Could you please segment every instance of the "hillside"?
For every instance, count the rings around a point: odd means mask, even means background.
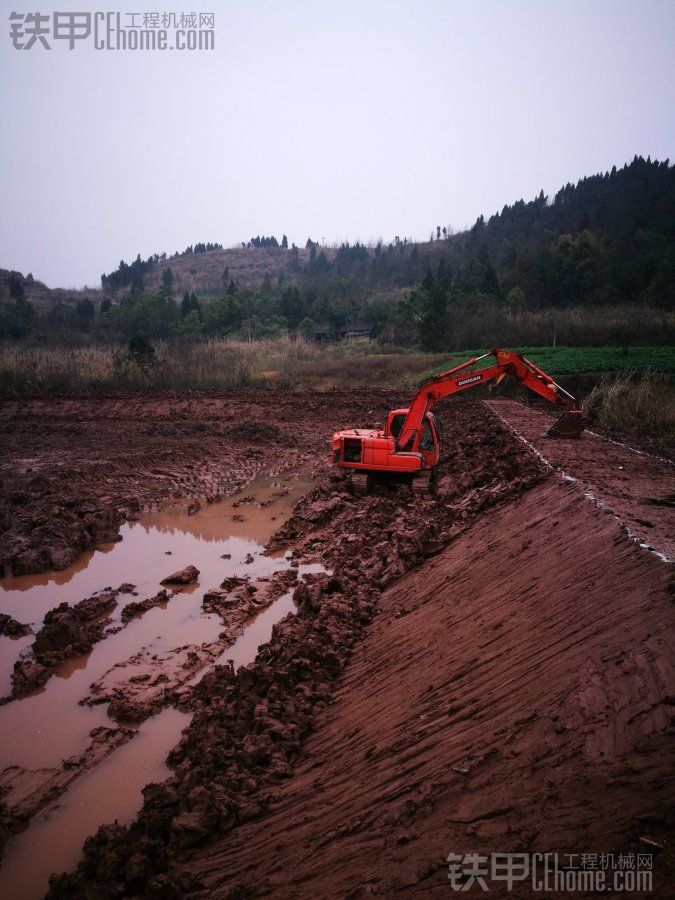
[[[86,297],[97,302],[102,298],[102,292],[99,288],[95,289],[89,288],[78,290],[74,289],[60,288],[53,289],[48,287],[43,283],[33,278],[31,274],[25,276],[19,272],[0,268],[0,303],[11,301],[17,292],[17,286],[20,286],[19,290],[26,302],[30,303],[38,312],[45,312],[58,303],[73,305]]]
[[[520,200],[487,219],[481,215],[471,229],[454,235],[437,225],[436,240],[415,243],[397,237],[389,244],[324,247],[308,240],[302,249],[273,237],[256,237],[236,248],[224,249],[220,244],[198,243],[179,253],[139,257],[102,276],[102,291],[56,291],[17,273],[0,272],[0,336],[19,338],[46,333],[72,339],[80,332],[110,341],[127,340],[138,332],[152,339],[186,335],[253,339],[300,333],[331,338],[359,323],[379,341],[436,352],[497,344],[544,345],[551,343],[614,345],[672,343],[675,300],[675,169],[668,163],[635,157],[631,163],[562,187],[552,199],[541,193],[531,202]]]
[[[675,170],[671,164],[637,157],[629,164],[563,186],[552,199],[542,193],[530,202],[519,200],[486,219],[481,215],[470,230],[453,235],[437,226],[438,240],[424,242],[394,241],[387,245],[365,246],[360,244],[292,250],[266,246],[186,252],[168,259],[165,254],[141,262],[140,257],[125,270],[141,267],[144,289],[159,289],[165,269],[172,269],[172,293],[194,292],[202,296],[220,295],[232,279],[247,288],[261,283],[267,273],[271,280],[306,284],[309,277],[312,289],[335,276],[355,276],[363,293],[384,288],[414,286],[443,257],[459,279],[455,287],[458,293],[477,292],[504,296],[517,285],[532,306],[568,305],[572,302],[632,302],[649,298],[664,306],[675,298],[672,293],[675,268]],[[112,294],[123,292],[129,286],[107,286]]]
[[[299,249],[296,256],[289,250],[269,247],[251,248],[221,248],[199,252],[185,252],[177,256],[158,262],[143,275],[143,287],[148,290],[158,290],[162,284],[162,274],[169,267],[173,275],[172,293],[181,295],[186,291],[195,292],[200,296],[221,296],[231,280],[245,287],[254,287],[262,283],[266,274],[276,282],[281,274],[287,282],[296,282],[310,259],[310,249]],[[109,292],[115,296],[127,293],[127,286]],[[326,257],[333,259],[336,252],[334,248],[325,248]]]

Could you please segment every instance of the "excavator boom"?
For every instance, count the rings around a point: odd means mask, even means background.
[[[440,458],[441,429],[431,410],[439,400],[483,383],[499,383],[504,377],[509,376],[563,410],[563,414],[547,432],[550,437],[578,438],[583,430],[581,409],[576,399],[527,358],[513,351],[497,348],[487,353],[473,358],[427,380],[417,392],[408,409],[389,412],[384,429],[346,429],[335,434],[332,440],[333,463],[341,467],[361,471],[372,477],[410,479],[424,469],[433,471]],[[491,355],[496,361],[492,364],[478,369],[472,368]]]
[[[455,367],[434,376],[422,385],[413,399],[405,422],[397,440],[397,450],[410,451],[415,445],[423,427],[424,417],[438,400],[464,390],[493,380],[497,383],[508,375],[557,406],[571,412],[572,416],[561,417],[547,433],[553,437],[578,437],[582,431],[581,414],[577,401],[549,376],[522,355],[511,351],[497,348],[487,353],[473,358]],[[495,356],[496,364],[477,370],[465,371],[488,356]]]

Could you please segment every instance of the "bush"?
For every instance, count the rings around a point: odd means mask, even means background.
[[[129,339],[128,350],[128,356],[129,360],[141,368],[147,368],[156,362],[156,352],[154,347],[150,341],[142,334],[136,334]]]

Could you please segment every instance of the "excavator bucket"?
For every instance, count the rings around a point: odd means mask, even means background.
[[[545,436],[553,438],[579,438],[583,430],[583,422],[581,410],[569,410],[562,414],[554,424],[545,432]]]

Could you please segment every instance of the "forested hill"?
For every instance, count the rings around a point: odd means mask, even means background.
[[[518,284],[533,305],[567,305],[580,302],[630,302],[645,301],[667,306],[675,299],[675,170],[669,163],[635,157],[633,162],[610,172],[584,178],[575,185],[569,184],[560,189],[551,202],[543,194],[529,203],[519,201],[486,220],[481,216],[469,232],[457,235],[450,242],[450,259],[463,268],[486,251],[505,291]]]
[[[555,310],[586,310],[598,326],[609,308],[619,320],[631,321],[632,339],[669,340],[666,311],[675,309],[675,170],[669,163],[635,157],[631,163],[562,187],[552,199],[541,194],[531,202],[520,200],[487,219],[481,216],[470,230],[453,235],[445,226],[434,226],[433,239],[422,243],[398,237],[388,244],[323,247],[309,237],[299,248],[285,237],[253,237],[236,248],[224,249],[218,244],[197,244],[169,257],[165,253],[123,264],[102,278],[103,295],[84,302],[81,294],[73,296],[79,315],[60,296],[51,311],[30,315],[31,288],[17,272],[0,284],[0,336],[23,337],[46,325],[52,332],[85,330],[95,337],[121,340],[138,331],[160,338],[180,334],[262,337],[327,326],[335,335],[348,324],[367,323],[375,336],[404,345],[418,345],[429,349],[528,336],[522,327],[510,337],[513,320],[535,319]],[[650,310],[651,331],[648,337],[640,322],[645,318]],[[593,340],[619,340],[598,330]],[[544,339],[533,332],[530,339]]]
[[[506,296],[511,288],[519,286],[531,307],[604,302],[673,302],[675,227],[675,167],[636,156],[631,164],[563,186],[551,200],[542,193],[530,202],[519,200],[486,220],[482,215],[470,230],[450,236],[446,227],[434,226],[438,239],[418,244],[404,238],[370,248],[359,244],[323,248],[309,238],[301,249],[274,238],[253,238],[240,248],[228,249],[201,244],[169,259],[164,255],[126,265],[102,279],[110,294],[128,290],[135,281],[136,288],[159,288],[168,268],[173,292],[192,291],[202,295],[221,294],[231,281],[247,287],[262,283],[266,274],[273,280],[297,284],[310,282],[313,288],[335,276],[356,275],[362,292],[379,288],[415,286],[443,256],[458,278],[456,289],[459,294],[484,292]],[[481,269],[494,268],[497,280],[490,271],[481,279]]]

